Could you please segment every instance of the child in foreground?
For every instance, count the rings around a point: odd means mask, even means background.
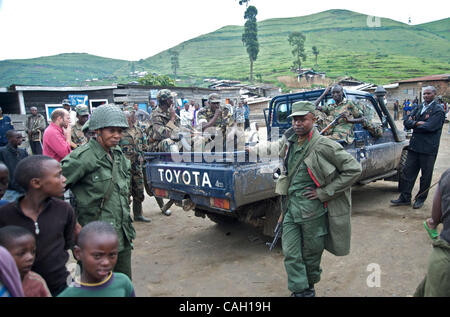
[[[44,279],[38,274],[30,270],[31,269],[35,259],[36,243],[34,236],[25,228],[17,226],[7,226],[0,229],[0,245],[6,248],[10,252],[16,263],[20,276],[25,297],[52,297]]]
[[[74,211],[70,205],[57,197],[62,197],[65,190],[65,178],[62,174],[61,166],[57,161],[49,157],[40,155],[34,155],[23,159],[17,165],[14,177],[16,181],[25,191],[25,195],[20,197],[15,201],[0,207],[0,228],[12,225],[22,227],[33,233],[36,243],[36,256],[32,269],[44,278],[52,296],[56,296],[67,287],[67,279],[69,275],[66,265],[69,258],[68,250],[72,248],[74,241],[74,232],[76,221]]]
[[[73,283],[57,297],[135,297],[134,289],[131,280],[124,274],[112,271],[117,261],[118,250],[119,244],[117,234],[114,228],[108,223],[100,221],[95,221],[88,224],[82,228],[78,237],[77,245],[74,248],[74,255],[82,264],[81,278],[79,283]]]

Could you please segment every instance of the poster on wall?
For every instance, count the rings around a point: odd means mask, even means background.
[[[85,104],[83,105],[89,106],[88,99],[88,95],[69,95],[68,98],[71,104],[71,106],[76,106],[80,104]]]
[[[62,104],[45,104],[46,114],[47,123],[51,121],[51,114],[54,110],[59,108],[63,108]]]

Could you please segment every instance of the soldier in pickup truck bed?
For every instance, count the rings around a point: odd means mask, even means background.
[[[208,96],[208,106],[201,109],[198,113],[198,124],[203,132],[205,132],[201,138],[195,138],[193,142],[203,142],[203,145],[209,142],[207,135],[210,130],[209,128],[215,127],[217,132],[220,131],[223,139],[224,145],[227,137],[227,133],[231,132],[231,128],[233,125],[233,118],[232,114],[226,107],[221,105],[220,95],[216,93],[213,93]]]
[[[173,95],[171,91],[167,89],[163,89],[157,93],[157,98],[159,105],[151,114],[150,121],[147,134],[148,136],[149,152],[170,152],[172,146],[176,146],[176,142],[179,141],[179,125],[175,111],[173,107]]]
[[[382,127],[373,123],[364,116],[363,106],[359,103],[355,103],[345,98],[343,89],[341,85],[336,85],[331,88],[331,86],[328,87],[315,103],[317,109],[315,114],[318,119],[317,122],[320,130],[324,129],[329,123],[342,114],[343,116],[339,121],[337,125],[330,129],[325,135],[330,138],[336,140],[343,140],[348,144],[352,144],[354,140],[353,124],[361,123],[364,128],[368,130],[371,135],[375,137],[380,137],[383,133]],[[319,105],[321,101],[330,90],[335,104],[333,104],[322,106]]]

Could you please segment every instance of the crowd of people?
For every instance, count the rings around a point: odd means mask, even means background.
[[[135,296],[132,283],[131,254],[136,233],[131,220],[146,222],[152,221],[143,216],[142,206],[145,183],[143,170],[144,152],[168,150],[179,141],[176,131],[183,129],[204,131],[203,125],[222,127],[235,125],[243,129],[248,116],[241,111],[234,125],[233,109],[221,105],[217,94],[209,95],[207,107],[201,107],[193,101],[185,102],[179,116],[173,106],[174,94],[168,90],[160,90],[156,102],[152,100],[150,114],[136,106],[104,104],[90,114],[87,105],[77,105],[74,110],[67,99],[62,101],[63,107],[52,111],[50,124],[46,127],[45,120],[35,107],[30,108],[31,113],[27,119],[26,128],[32,156],[20,146],[23,140],[22,134],[14,129],[9,118],[4,118],[6,143],[0,149],[0,209],[0,296]],[[70,275],[66,265],[69,258],[70,249],[81,270],[76,280]],[[155,197],[163,213],[168,216],[172,214],[163,200]],[[244,99],[235,108],[244,109]],[[210,118],[207,113],[212,109],[216,109]],[[252,142],[257,142],[258,136],[252,135]]]
[[[174,104],[175,94],[167,89],[161,89],[147,113],[134,106],[108,104],[100,106],[90,114],[86,105],[78,105],[73,111],[67,99],[62,102],[64,108],[53,110],[48,128],[36,108],[32,108],[26,129],[33,156],[20,147],[23,135],[12,128],[5,131],[6,142],[0,151],[0,296],[119,296],[130,297],[135,295],[132,279],[131,257],[136,233],[132,221],[151,222],[143,215],[142,206],[146,182],[143,170],[144,152],[176,152],[185,147],[196,146],[191,142],[183,143],[183,138],[205,145],[213,138],[235,139],[244,136],[250,152],[268,145],[259,142],[258,125],[249,121],[249,108],[244,99],[224,104],[219,94],[212,93],[203,108],[193,100],[184,102],[178,111]],[[360,105],[346,99],[342,86],[329,86],[315,103],[302,101],[292,104],[292,130],[279,141],[279,154],[284,160],[285,171],[277,181],[277,193],[286,197],[284,211],[278,221],[283,224],[282,245],[289,289],[294,297],[315,297],[314,285],[321,279],[320,261],[324,250],[340,256],[349,254],[350,242],[351,186],[361,173],[361,166],[336,140],[353,143],[353,124],[360,123],[376,138],[383,134],[383,129],[366,119]],[[394,206],[411,204],[411,191],[418,173],[422,169],[421,187],[413,208],[420,208],[425,201],[439,144],[439,138],[443,123],[443,112],[436,99],[436,89],[428,86],[424,91],[424,102],[405,117],[405,126],[413,130],[414,140],[409,148],[407,161],[400,180],[402,191],[400,198],[391,202]],[[431,237],[436,240],[427,277],[417,290],[417,296],[437,296],[448,293],[450,282],[448,267],[434,264],[438,261],[450,258],[448,182],[448,170],[442,177],[433,206],[432,217],[423,223]],[[70,250],[77,261],[79,274],[71,275],[66,266]],[[172,200],[165,204],[163,200],[155,197],[162,213],[169,217]],[[322,136],[319,131],[339,116],[339,123]],[[321,105],[322,98],[331,91],[334,105]],[[438,240],[436,229],[438,223],[445,225]]]

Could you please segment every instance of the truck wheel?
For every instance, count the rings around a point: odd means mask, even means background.
[[[237,222],[239,221],[235,218],[230,216],[220,215],[221,214],[206,213],[207,217],[212,221],[220,225],[225,224],[232,224]]]
[[[402,152],[400,162],[397,170],[398,170],[397,178],[398,182],[398,191],[400,191],[400,178],[402,173],[405,166],[408,153],[408,150],[404,149]]]

